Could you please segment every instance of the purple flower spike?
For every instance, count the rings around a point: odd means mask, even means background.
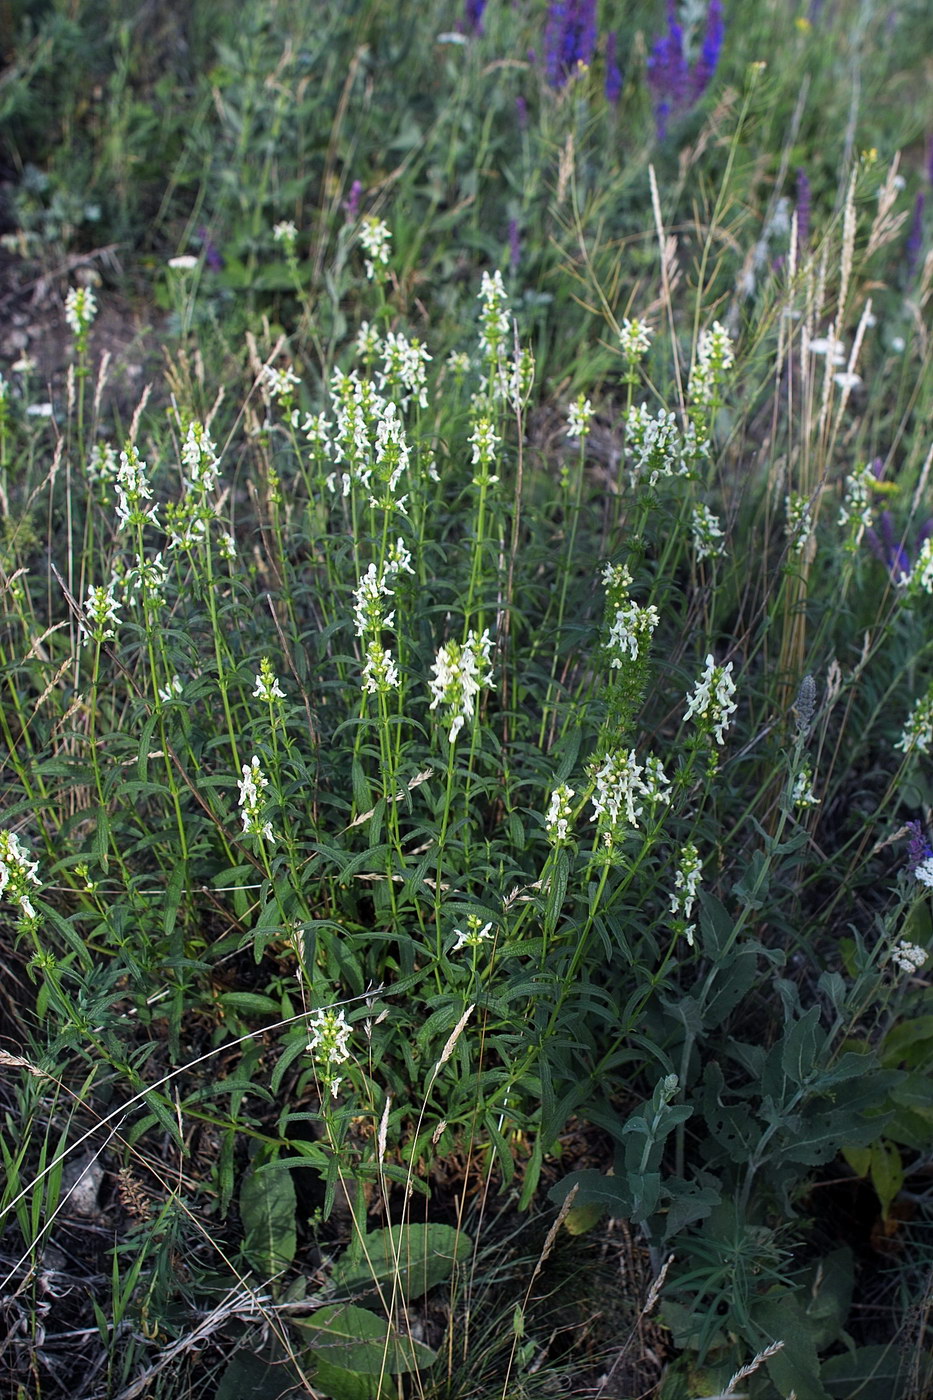
[[[724,37],[724,23],[721,0],[710,0],[707,15],[705,33],[702,48],[691,78],[691,84],[694,101],[702,96],[709,84],[717,67]]]
[[[592,61],[596,46],[596,0],[554,0],[550,6],[545,34],[545,68],[548,84],[557,89],[563,88],[579,64],[588,66]]]
[[[909,232],[905,245],[905,254],[906,272],[908,280],[912,278],[917,268],[923,240],[923,219],[925,203],[925,193],[921,190],[916,196],[913,215]]]
[[[895,584],[899,584],[910,575],[912,566],[910,558],[901,541],[897,538],[890,511],[884,510],[878,520],[878,531],[871,528],[866,529],[866,538],[873,553],[885,566]]]
[[[483,15],[486,5],[486,0],[465,0],[464,15],[464,27],[467,32],[479,36],[483,34]]]
[[[348,223],[354,222],[358,214],[363,187],[361,180],[355,179],[352,184],[348,196],[343,205],[344,212]]]
[[[215,272],[222,271],[225,266],[225,261],[221,253],[211,238],[208,229],[203,226],[198,229],[198,237],[204,251],[204,264],[207,269]]]
[[[617,58],[617,36],[616,31],[611,31],[607,34],[606,45],[605,72],[605,95],[608,102],[613,105],[617,104],[620,98],[622,89],[622,77]]]
[[[912,873],[916,873],[919,866],[928,861],[933,861],[933,850],[924,833],[922,824],[918,819],[905,824],[910,834],[908,849],[908,864]]]

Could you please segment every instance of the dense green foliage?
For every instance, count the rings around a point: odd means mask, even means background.
[[[933,1146],[929,752],[933,739],[930,157],[922,124],[925,6],[727,4],[724,46],[710,83],[660,121],[652,54],[664,7],[603,5],[593,62],[549,81],[545,6],[488,4],[479,33],[449,7],[287,3],[141,8],[90,2],[12,7],[0,97],[10,210],[5,249],[62,296],[65,373],[49,389],[25,352],[0,379],[0,730],[6,751],[0,849],[10,1001],[2,1087],[0,1245],[14,1368],[30,1356],[32,1396],[387,1396],[543,1395],[571,1374],[570,1394],[921,1399],[930,1380],[928,1167]],[[153,326],[137,379],[114,380],[101,314],[122,297]],[[630,1275],[609,1285],[595,1260],[618,1236]],[[704,6],[683,5],[687,51],[697,66]],[[882,1269],[877,1240],[894,1240],[899,1267]],[[614,28],[622,88],[608,94]],[[67,1280],[68,1312],[46,1294]]]

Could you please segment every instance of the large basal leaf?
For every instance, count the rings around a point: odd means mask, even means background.
[[[239,1203],[245,1234],[243,1250],[250,1265],[262,1279],[272,1278],[293,1261],[297,1245],[295,1214],[296,1202],[294,1182],[288,1168],[254,1171],[246,1175],[241,1185]]]
[[[399,1374],[418,1370],[433,1364],[437,1354],[426,1346],[391,1329],[385,1318],[350,1303],[339,1303],[321,1308],[309,1318],[296,1320],[295,1324],[313,1351],[315,1362],[323,1361],[342,1370],[375,1377],[384,1374]]]
[[[284,1396],[294,1396],[299,1378],[288,1364],[273,1364],[245,1351],[240,1351],[235,1354],[228,1363],[214,1396],[214,1400],[284,1400]]]
[[[398,1275],[399,1296],[408,1300],[420,1297],[431,1288],[448,1279],[456,1263],[468,1255],[472,1247],[471,1239],[462,1232],[443,1224],[428,1223],[395,1226],[366,1235],[362,1242],[363,1257],[350,1259],[345,1255],[335,1266],[332,1276],[334,1284],[344,1292],[357,1293],[370,1289],[377,1283],[390,1286]]]

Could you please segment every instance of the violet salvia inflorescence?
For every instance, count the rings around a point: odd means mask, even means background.
[[[606,35],[605,58],[605,81],[604,88],[606,100],[612,105],[617,105],[621,96],[623,81],[617,54],[617,32],[613,30]]]
[[[667,0],[667,32],[655,40],[648,57],[647,70],[648,85],[654,99],[656,126],[659,141],[665,139],[671,117],[690,108],[705,92],[717,68],[724,38],[724,24],[721,0],[709,0],[703,38],[693,66],[688,62],[683,25],[679,21],[675,0]]]
[[[596,46],[597,31],[596,20],[596,0],[555,0],[550,4],[544,40],[546,77],[549,83],[555,89],[562,89],[580,65],[588,67],[592,61]]]
[[[933,849],[925,835],[923,827],[919,820],[912,820],[905,825],[910,835],[908,850],[908,867],[917,880],[927,886],[933,887]]]

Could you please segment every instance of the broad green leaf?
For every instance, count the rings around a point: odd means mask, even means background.
[[[869,1345],[830,1358],[823,1362],[821,1378],[828,1393],[835,1400],[905,1400],[908,1394],[919,1396],[929,1394],[929,1387],[933,1372],[928,1356],[921,1355],[918,1359],[920,1364],[919,1389],[908,1387],[909,1359],[897,1346]]]
[[[824,1038],[818,1027],[820,1009],[814,1005],[793,1023],[787,1032],[783,1042],[781,1058],[782,1071],[797,1086],[804,1084],[812,1076],[818,1049]]]
[[[325,1306],[306,1319],[296,1320],[294,1324],[313,1350],[316,1360],[323,1360],[343,1370],[377,1377],[382,1373],[399,1374],[413,1371],[432,1365],[437,1355],[429,1348],[411,1338],[401,1336],[391,1329],[386,1319],[348,1302]]]
[[[299,1378],[288,1365],[270,1363],[246,1351],[238,1351],[229,1361],[214,1396],[214,1400],[280,1400],[295,1394]]]
[[[397,1400],[398,1388],[388,1373],[380,1380],[379,1376],[354,1372],[334,1364],[323,1355],[314,1356],[314,1391],[330,1400]]]
[[[270,1279],[293,1261],[297,1244],[295,1216],[296,1202],[294,1182],[290,1170],[274,1167],[270,1169],[252,1171],[244,1177],[240,1190],[239,1205],[245,1232],[243,1251],[250,1265],[263,1280]]]
[[[448,1279],[456,1263],[469,1255],[473,1243],[464,1232],[440,1223],[395,1226],[368,1234],[362,1240],[362,1257],[351,1260],[345,1255],[337,1262],[332,1274],[334,1286],[352,1294],[372,1289],[375,1283],[392,1283],[398,1276],[400,1296],[407,1300],[418,1298],[438,1284]]]
[[[787,1396],[794,1390],[797,1400],[830,1400],[820,1380],[820,1369],[815,1338],[819,1328],[808,1317],[797,1298],[787,1293],[769,1295],[756,1305],[753,1315],[756,1323],[770,1339],[783,1341],[784,1347],[766,1362],[768,1372],[780,1395]]]

